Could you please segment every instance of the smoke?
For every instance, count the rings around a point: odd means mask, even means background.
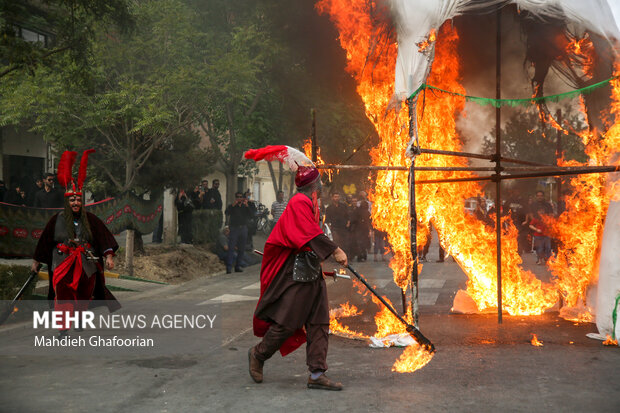
[[[469,95],[492,98],[496,98],[496,30],[497,18],[495,13],[483,14],[469,14],[454,18],[454,24],[459,34],[459,51],[463,85]],[[532,97],[533,92],[531,79],[534,75],[534,67],[526,63],[527,46],[516,7],[511,6],[502,8],[501,19],[501,98],[511,99]],[[466,143],[464,150],[470,152],[480,152],[483,139],[495,130],[496,109],[492,106],[483,106],[469,102],[465,105],[465,112],[457,121],[457,125]],[[567,92],[573,89],[574,85],[568,85],[565,79],[552,70],[544,77],[545,87],[544,91],[545,95]],[[534,104],[527,107],[501,107],[501,127],[518,111],[536,111]],[[548,43],[550,39],[542,37],[549,33],[543,31],[538,35],[530,33],[530,42]],[[550,109],[552,113],[557,105],[550,103]]]

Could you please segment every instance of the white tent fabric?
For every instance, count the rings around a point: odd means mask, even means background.
[[[607,335],[614,336],[620,339],[620,320],[616,321],[615,326],[612,317],[615,308],[618,319],[620,316],[620,304],[617,303],[617,297],[620,296],[620,262],[618,259],[618,248],[620,245],[620,200],[615,200],[610,203],[606,219],[601,248],[601,254],[599,268],[599,276],[597,292],[596,324],[600,334],[603,338]]]
[[[426,40],[431,29],[437,29],[447,20],[464,13],[474,12],[497,5],[517,4],[520,9],[528,11],[541,18],[562,18],[573,24],[600,34],[612,41],[620,41],[620,2],[615,0],[448,0],[391,0],[391,8],[394,16],[398,37],[398,55],[395,70],[395,94],[393,100],[401,101],[407,99],[425,82],[434,56],[434,43],[421,53],[417,44]]]

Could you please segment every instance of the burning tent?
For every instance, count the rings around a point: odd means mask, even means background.
[[[464,200],[481,194],[481,188],[465,160],[415,153],[417,147],[459,152],[463,150],[463,142],[457,130],[456,121],[468,100],[495,106],[537,105],[541,120],[564,133],[563,125],[550,116],[545,104],[549,101],[581,95],[582,109],[590,127],[577,133],[586,146],[587,163],[559,159],[560,167],[619,165],[614,154],[620,151],[620,64],[617,60],[620,20],[620,6],[617,2],[601,0],[584,1],[574,0],[535,1],[531,0],[399,0],[383,1],[322,0],[317,3],[318,12],[328,15],[338,29],[340,43],[347,53],[347,69],[358,82],[358,92],[364,101],[367,115],[374,125],[382,141],[370,152],[375,165],[409,167],[414,156],[416,167],[434,167],[432,171],[417,171],[415,180],[459,179],[463,182],[415,185],[415,216],[422,229],[417,234],[417,245],[425,242],[430,221],[436,227],[442,246],[468,275],[467,292],[480,311],[496,307],[498,302],[497,264],[494,256],[496,231],[463,211]],[[538,315],[562,302],[562,316],[579,321],[591,321],[594,311],[587,296],[589,289],[597,283],[598,263],[604,220],[612,195],[607,174],[588,174],[572,178],[570,184],[576,190],[568,201],[570,206],[553,223],[553,235],[559,242],[558,255],[547,264],[554,277],[545,283],[523,267],[517,251],[517,231],[507,218],[502,218],[501,254],[503,309],[512,315]],[[525,36],[527,60],[533,65],[532,98],[508,99],[469,96],[461,81],[462,62],[458,55],[459,33],[449,19],[465,13],[490,12],[508,5],[518,13]],[[406,174],[396,170],[378,171],[373,192],[373,226],[387,233],[395,257],[390,263],[396,284],[405,291],[417,266],[412,254],[409,227],[409,184]],[[551,67],[572,87],[571,91],[551,96],[544,95],[544,81]],[[607,102],[601,106],[601,99],[589,99],[586,93],[607,95]],[[451,172],[437,169],[451,167]]]

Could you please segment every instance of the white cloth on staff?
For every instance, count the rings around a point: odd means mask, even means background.
[[[374,337],[370,337],[371,344],[369,346],[372,348],[384,348],[396,346],[397,347],[404,347],[412,345],[417,343],[414,338],[410,335],[406,333],[402,333],[400,334],[394,334],[381,338]]]

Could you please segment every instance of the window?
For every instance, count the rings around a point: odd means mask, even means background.
[[[35,43],[40,43],[44,46],[48,46],[48,36],[42,33],[37,32],[26,28],[18,27],[18,31],[20,35],[25,41]]]

